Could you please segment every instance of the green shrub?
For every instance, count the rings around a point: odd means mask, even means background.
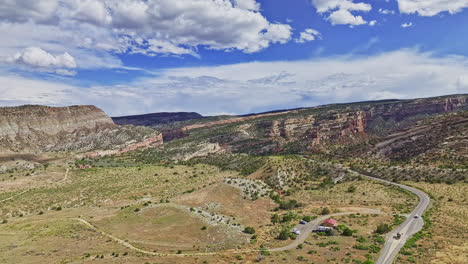
[[[290,200],[288,201],[280,201],[279,204],[279,208],[283,210],[289,210],[302,206],[302,205],[295,200]]]
[[[379,247],[376,245],[370,245],[369,247],[369,251],[372,253],[378,253],[380,251],[380,247]]]
[[[344,236],[352,236],[353,234],[353,230],[350,229],[346,227],[343,231],[342,234]]]
[[[391,231],[391,227],[387,224],[380,224],[377,228],[375,232],[378,234],[384,234],[390,231]]]
[[[283,215],[281,219],[281,222],[284,223],[290,222],[292,220],[296,218],[296,215],[294,213],[290,212],[287,212],[289,213]]]
[[[278,239],[281,240],[288,240],[289,238],[289,234],[290,234],[289,230],[285,229],[283,229],[278,236]]]
[[[359,250],[369,250],[369,247],[365,245],[361,244],[357,244],[352,247]]]
[[[330,210],[328,207],[324,207],[321,212],[322,215],[326,215],[330,214],[331,211]]]
[[[307,221],[305,222],[309,222],[317,218],[316,216],[303,216],[302,220]]]
[[[368,241],[363,237],[361,237],[363,236],[359,237],[355,240],[358,242],[363,243]]]
[[[274,224],[278,223],[280,222],[280,218],[278,214],[273,214],[271,218],[271,222]]]
[[[385,239],[381,236],[377,234],[375,234],[373,238],[375,242],[383,245],[385,243]]]
[[[255,234],[255,229],[252,227],[245,227],[244,231],[242,232],[249,234]]]

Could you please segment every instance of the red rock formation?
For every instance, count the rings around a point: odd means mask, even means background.
[[[214,121],[200,124],[196,124],[183,127],[182,130],[185,131],[200,128],[210,127],[212,126],[226,124],[236,123],[250,120],[257,119],[262,117],[275,116],[281,115],[292,112],[296,112],[296,110],[292,111],[288,111],[271,113],[255,115],[245,117],[241,117],[224,120]]]
[[[130,144],[126,146],[121,149],[107,150],[89,152],[82,155],[84,157],[92,158],[97,157],[111,155],[118,155],[134,151],[138,149],[144,149],[152,147],[157,147],[162,145],[163,143],[163,138],[162,134],[157,135],[159,136],[150,137],[141,142]]]
[[[383,130],[388,132],[406,127],[413,124],[417,121],[431,115],[440,114],[468,108],[467,96],[464,95],[445,98],[436,98],[422,99],[376,104],[371,104],[351,105],[347,107],[339,108],[335,108],[319,115],[311,114],[301,118],[289,118],[283,119],[278,115],[278,119],[265,123],[261,126],[268,128],[265,137],[273,141],[283,144],[292,141],[301,140],[303,145],[307,145],[309,149],[321,149],[331,144],[340,144],[355,143],[361,139],[368,138],[370,134],[377,133],[372,126],[384,126]],[[299,114],[304,111],[309,111],[308,109],[298,110]]]

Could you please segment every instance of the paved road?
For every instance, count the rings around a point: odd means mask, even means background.
[[[367,209],[362,211],[356,212],[346,212],[331,214],[324,216],[319,217],[311,221],[304,225],[299,224],[295,227],[300,231],[300,235],[296,237],[296,239],[291,243],[285,246],[267,250],[271,252],[289,250],[297,248],[298,245],[303,243],[312,232],[325,220],[331,217],[338,216],[354,214],[360,213],[361,214],[386,214],[378,210]]]
[[[407,220],[387,235],[387,239],[376,264],[392,264],[394,259],[400,250],[409,238],[423,228],[424,223],[421,217],[430,202],[429,196],[425,193],[417,189],[411,187],[372,177],[355,172],[350,170],[350,172],[357,174],[370,179],[397,186],[413,193],[419,197],[419,205],[407,216]],[[319,217],[304,225],[299,225],[295,226],[302,232],[293,242],[285,246],[266,250],[273,252],[295,249],[300,244],[304,242],[311,233],[317,228],[320,223],[330,217],[360,213],[363,214],[385,214],[379,210],[368,209],[358,212],[343,212]],[[168,254],[152,252],[138,248],[125,241],[103,231],[97,228],[85,220],[80,218],[73,218],[87,226],[108,237],[120,244],[126,247],[139,252],[151,255],[160,256],[177,256],[181,257],[188,256],[205,256],[218,254],[219,252],[184,254]],[[235,250],[223,252],[226,253],[238,253],[255,252],[259,250]],[[393,237],[398,233],[402,233],[401,238],[397,240]],[[420,217],[414,218],[415,214]]]
[[[358,174],[364,177],[400,187],[413,193],[418,196],[419,202],[417,206],[407,217],[406,221],[399,226],[387,235],[387,239],[383,249],[379,258],[375,264],[392,264],[394,259],[400,250],[404,245],[408,239],[412,237],[416,233],[422,229],[424,222],[421,217],[424,212],[427,208],[430,202],[430,199],[428,195],[420,190],[404,185],[376,178],[350,171],[350,172]],[[398,233],[402,234],[400,239],[395,239],[394,236]],[[418,218],[414,218],[415,214],[419,216]]]
[[[194,256],[209,256],[216,255],[220,253],[228,253],[235,254],[253,252],[258,252],[261,250],[229,250],[222,252],[191,253],[185,254],[164,253],[160,253],[144,250],[133,245],[129,243],[124,240],[114,236],[106,232],[101,230],[82,218],[70,218],[80,222],[88,227],[93,230],[101,234],[110,238],[116,242],[130,249],[146,254],[156,256],[175,256],[179,257]],[[378,210],[367,209],[363,211],[349,212],[345,212],[333,214],[322,216],[304,225],[299,225],[295,227],[301,230],[301,235],[297,236],[296,240],[289,244],[285,246],[277,248],[271,249],[265,249],[271,252],[284,251],[293,249],[297,248],[297,246],[305,241],[312,231],[316,229],[321,222],[331,217],[336,216],[355,214],[359,213],[364,214],[386,214]]]

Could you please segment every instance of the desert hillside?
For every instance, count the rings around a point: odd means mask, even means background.
[[[379,259],[393,252],[395,263],[466,263],[466,239],[462,231],[466,226],[466,191],[468,179],[468,95],[453,95],[424,99],[375,101],[329,105],[238,116],[225,115],[202,117],[194,113],[160,113],[112,119],[95,106],[52,107],[32,106],[0,108],[0,233],[6,237],[0,241],[1,263],[33,262],[160,263],[363,263],[383,263]],[[332,231],[322,232],[317,227],[331,218],[338,223]],[[444,236],[435,235],[443,226]]]
[[[84,106],[54,107],[34,105],[27,105],[16,107],[4,107],[0,108],[0,152],[10,153],[15,152],[25,153],[30,152],[59,151],[87,151],[100,149],[104,150],[121,148],[134,143],[142,141],[150,137],[156,137],[160,134],[150,128],[136,127],[131,126],[121,127],[115,124],[109,116],[100,109],[94,106]]]

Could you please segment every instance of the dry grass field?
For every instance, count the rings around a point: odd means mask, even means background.
[[[32,181],[22,187],[30,186],[29,191],[23,193],[23,188],[1,193],[0,199],[13,198],[0,203],[0,233],[2,237],[0,244],[2,263],[15,263],[15,259],[27,263],[42,263],[47,259],[52,259],[54,263],[62,261],[80,263],[83,256],[89,253],[90,258],[103,255],[104,259],[113,252],[123,257],[124,250],[127,258],[132,255],[142,257],[131,250],[115,243],[108,238],[87,228],[82,224],[72,219],[79,217],[88,221],[100,229],[130,242],[135,246],[151,251],[175,253],[179,250],[190,252],[201,252],[235,248],[244,243],[248,243],[248,239],[241,229],[240,221],[235,222],[240,226],[233,226],[213,223],[189,209],[191,204],[174,203],[170,200],[220,184],[225,178],[237,176],[236,172],[222,172],[215,167],[202,165],[190,166],[175,166],[171,167],[155,166],[120,168],[95,168],[83,170],[72,170],[64,181],[65,167],[52,166],[37,173],[37,179],[43,179],[44,183],[34,185]],[[2,182],[2,186],[10,186],[32,176],[22,176],[16,171],[16,176]],[[241,194],[237,192],[238,199],[243,200]],[[220,200],[228,201],[230,197],[225,197]],[[135,263],[129,260],[124,262]]]
[[[397,263],[410,263],[408,262],[439,264],[437,263],[456,264],[461,264],[468,263],[468,184],[464,183],[449,184],[433,184],[418,182],[406,182],[405,184],[414,186],[423,190],[430,195],[433,201],[431,212],[428,216],[429,221],[431,222],[420,239],[415,242],[413,246],[409,248],[405,254],[400,254]]]
[[[418,201],[415,195],[392,186],[386,186],[373,180],[360,180],[358,181],[346,182],[334,185],[333,188],[312,190],[300,190],[292,194],[290,199],[294,199],[301,203],[306,204],[303,212],[318,213],[322,207],[328,207],[333,211],[337,212],[342,211],[351,211],[355,207],[361,207],[377,209],[387,213],[393,213],[402,214],[409,213],[414,208]],[[350,188],[355,188],[352,192]]]
[[[296,249],[280,252],[264,253],[264,262],[283,263],[357,263],[375,259],[381,246],[381,239],[373,234],[379,223],[393,224],[393,214],[406,214],[418,202],[414,196],[400,190],[368,180],[360,180],[331,185],[324,188],[293,188],[291,192],[285,192],[281,198],[282,202],[296,200],[301,206],[283,210],[269,195],[249,196],[241,185],[229,184],[229,179],[246,179],[239,173],[204,164],[163,166],[143,165],[116,167],[98,167],[82,170],[72,168],[65,179],[66,165],[54,163],[46,169],[41,168],[33,175],[26,176],[23,171],[14,172],[0,181],[0,200],[14,197],[0,204],[0,222],[7,220],[0,225],[0,263],[123,263],[254,263],[259,256],[258,249],[282,246],[293,241],[276,239],[281,230],[294,227],[303,216],[318,217],[324,207],[330,208],[330,213],[345,212],[363,212],[367,209],[375,209],[387,214],[377,215],[363,213],[336,217],[339,223],[353,230],[352,236],[325,236],[321,234],[312,234]],[[140,253],[81,223],[77,218],[85,220],[104,233],[111,235],[152,254]],[[276,213],[281,218],[289,212],[295,216],[289,221],[273,224],[271,219]],[[459,196],[450,197],[454,212],[465,213],[454,209],[466,200],[461,200],[462,188]],[[446,246],[439,254],[438,259],[462,250]],[[255,235],[246,234],[242,231],[248,226],[255,228]],[[307,181],[308,185],[318,184],[324,180],[318,177],[315,181]],[[186,254],[208,253],[216,255],[203,255],[187,256]],[[174,254],[170,256],[160,256],[156,254]],[[465,185],[450,185],[461,188]],[[454,243],[459,248],[464,244]],[[448,194],[442,194],[448,199]]]

